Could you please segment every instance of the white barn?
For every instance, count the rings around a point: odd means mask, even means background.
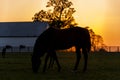
[[[49,23],[43,22],[0,22],[0,47],[7,46],[5,45],[10,45],[14,47],[18,47],[20,45],[30,46],[33,47],[36,39],[38,35],[39,36],[43,31],[45,31],[49,25],[47,24]]]

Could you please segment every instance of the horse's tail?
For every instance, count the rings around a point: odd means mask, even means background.
[[[89,31],[87,29],[87,43],[86,41],[87,45],[87,51],[90,52],[91,50],[91,40]]]
[[[88,43],[87,49],[89,53],[91,50],[91,40],[89,40]]]

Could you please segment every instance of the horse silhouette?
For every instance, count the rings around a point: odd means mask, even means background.
[[[13,52],[13,47],[10,45],[6,45],[2,50],[2,57],[5,58],[6,52],[7,49],[11,49],[11,52]]]
[[[5,58],[6,52],[6,48],[3,48],[2,51],[2,57]]]
[[[83,52],[85,63],[84,61],[84,66],[83,71],[86,71],[87,67],[88,53],[89,52],[91,48],[91,44],[89,31],[85,28],[78,27],[74,27],[66,29],[56,29],[51,27],[49,28],[40,35],[37,39],[34,46],[32,57],[31,59],[32,63],[32,68],[33,72],[37,73],[40,65],[41,63],[41,59],[40,59],[45,53],[47,54],[45,58],[45,64],[44,62],[43,72],[45,72],[49,56],[50,57],[52,57],[56,62],[58,67],[58,71],[60,71],[61,67],[60,65],[55,51],[58,50],[67,49],[73,46],[75,46],[76,52],[76,62],[73,70],[76,71],[78,67],[81,56],[80,49],[82,49],[82,54]]]
[[[21,50],[26,48],[26,46],[24,45],[20,45],[19,48],[19,52],[21,52]]]

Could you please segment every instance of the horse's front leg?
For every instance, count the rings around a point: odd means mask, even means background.
[[[61,69],[61,67],[59,63],[58,58],[55,51],[51,52],[54,53],[52,55],[57,64],[58,68],[59,73]]]
[[[49,56],[52,60],[50,60],[50,62],[49,66],[53,66],[53,64],[52,64],[55,60],[56,62],[58,67],[58,71],[62,70],[61,69],[61,66],[60,65],[55,51],[49,51],[46,56],[45,61],[44,67],[43,68],[43,72],[45,72],[47,65],[48,60]],[[51,63],[51,61],[52,61],[52,62]]]
[[[83,48],[82,52],[84,56],[84,66],[83,71],[84,73],[87,69],[88,56],[87,49],[85,48]]]
[[[54,63],[54,59],[52,55],[50,55],[50,60],[49,64],[48,69],[53,68]]]
[[[49,66],[53,66],[54,62],[55,60],[56,62],[58,67],[58,71],[62,70],[61,69],[61,67],[59,63],[58,58],[55,51],[53,49],[50,53],[51,55],[50,56],[51,58]]]
[[[80,48],[76,47],[76,61],[75,66],[73,70],[76,72],[81,58],[81,55]]]

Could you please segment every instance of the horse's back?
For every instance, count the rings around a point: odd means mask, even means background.
[[[88,45],[87,42],[88,42],[90,37],[89,38],[89,33],[87,29],[79,27],[75,27],[71,28],[65,29],[60,29],[50,28],[48,29],[39,36],[36,42],[38,43],[35,45],[40,45],[44,47],[54,48],[59,49],[59,48],[61,49],[64,48],[62,49],[66,48],[64,49],[69,48],[70,48],[70,47],[78,45],[79,46],[84,46],[82,45],[86,46]]]

